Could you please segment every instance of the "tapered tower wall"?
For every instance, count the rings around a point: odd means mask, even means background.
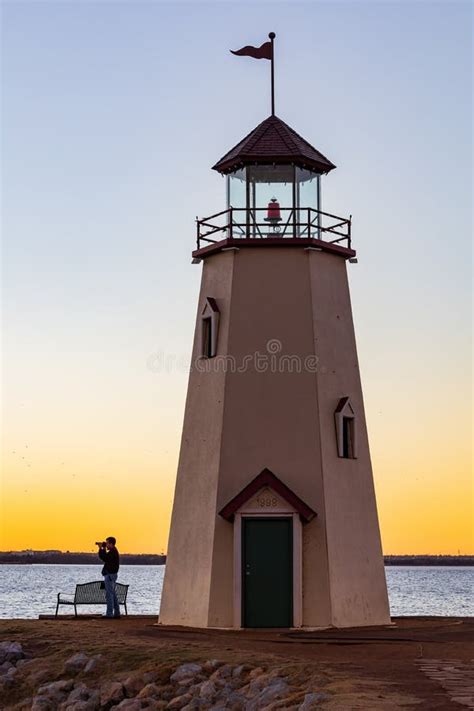
[[[169,541],[166,570],[160,612],[161,623],[206,627],[208,623],[212,562],[215,542],[216,502],[222,434],[224,400],[225,372],[213,370],[207,373],[193,366],[189,379]],[[232,282],[233,253],[219,253],[207,262],[203,270],[194,338],[192,362],[196,363],[201,348],[201,315],[207,295],[213,295],[220,304],[229,305]],[[219,350],[227,350],[230,311],[223,306],[219,330]]]
[[[385,624],[390,622],[386,584],[361,383],[346,266],[346,262],[333,255],[325,253],[312,253],[310,259],[314,328],[319,364],[317,378],[322,468],[326,507],[326,526],[331,596],[332,624],[341,627],[347,626]],[[358,444],[357,459],[338,458],[335,435],[334,408],[339,399],[348,395],[355,409]]]

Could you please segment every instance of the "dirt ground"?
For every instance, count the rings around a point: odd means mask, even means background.
[[[92,655],[102,654],[103,662],[96,674],[98,680],[122,678],[124,674],[138,670],[162,668],[165,675],[182,662],[215,659],[235,663],[246,663],[279,673],[301,688],[327,692],[328,698],[320,704],[323,709],[381,711],[403,708],[435,710],[474,709],[474,618],[395,618],[393,627],[317,631],[259,630],[210,630],[158,626],[154,617],[127,617],[113,622],[83,615],[77,619],[71,618],[28,620],[0,620],[0,640],[20,641],[29,657],[34,659],[34,680],[59,679],[65,659],[80,650]],[[19,684],[10,692],[3,708],[10,708],[33,691]]]

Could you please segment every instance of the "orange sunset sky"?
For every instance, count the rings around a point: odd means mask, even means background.
[[[194,217],[214,214],[225,207],[225,182],[209,167],[268,115],[268,67],[262,62],[231,56],[228,49],[262,42],[270,29],[277,33],[277,113],[339,166],[323,182],[323,210],[354,217],[354,242],[360,264],[348,265],[384,553],[474,553],[471,453],[471,344],[470,191],[472,186],[470,96],[470,7],[468,3],[276,3],[268,26],[268,3],[4,3],[3,56],[3,344],[3,444],[0,549],[92,550],[97,539],[114,534],[123,553],[166,551],[201,267],[189,263],[195,237]]]

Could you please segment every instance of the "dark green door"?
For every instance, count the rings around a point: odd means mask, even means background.
[[[291,627],[293,622],[292,617],[292,589],[293,585],[292,566],[292,518],[242,518],[242,623],[244,627]]]

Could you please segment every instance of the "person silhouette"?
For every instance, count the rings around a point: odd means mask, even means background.
[[[104,577],[104,581],[107,607],[106,612],[105,619],[118,619],[121,615],[115,587],[118,575],[120,564],[120,559],[119,552],[116,546],[116,538],[112,536],[108,536],[105,541],[99,544],[98,554],[104,565],[102,571]]]

